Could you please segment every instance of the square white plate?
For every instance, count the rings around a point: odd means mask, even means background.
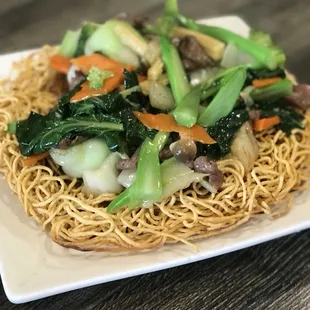
[[[26,216],[17,197],[10,192],[9,188],[4,180],[0,180],[0,271],[6,295],[12,303],[21,303],[80,288],[177,266],[201,260],[241,249],[302,230],[310,227],[310,192],[304,192],[294,202],[294,207],[288,215],[277,220],[271,220],[265,216],[256,218],[234,231],[197,242],[201,252],[195,253],[191,248],[181,244],[165,246],[159,250],[147,252],[123,254],[97,253],[85,253],[63,248],[53,243],[49,238],[47,234],[42,232],[39,226],[35,224],[33,219]],[[208,20],[204,22],[230,29],[244,36],[248,36],[249,28],[240,18],[232,16]],[[0,77],[4,77],[12,62],[28,54],[28,51],[0,56]]]

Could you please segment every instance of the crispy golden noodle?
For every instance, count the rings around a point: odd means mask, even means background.
[[[305,120],[306,131],[295,129],[290,137],[279,131],[269,130],[256,135],[259,145],[259,157],[255,164],[255,169],[246,174],[242,165],[237,159],[226,159],[217,163],[225,175],[225,181],[221,191],[216,194],[210,194],[198,184],[194,184],[192,188],[180,191],[165,201],[149,209],[120,210],[115,214],[108,214],[105,207],[116,195],[104,194],[97,196],[87,195],[82,192],[82,184],[77,180],[64,175],[50,158],[33,167],[25,167],[15,137],[4,132],[7,123],[12,120],[26,118],[31,110],[43,113],[57,104],[60,87],[57,88],[56,75],[48,66],[49,58],[54,52],[53,48],[45,47],[38,52],[14,65],[11,77],[0,83],[0,168],[13,192],[17,194],[24,207],[26,214],[33,217],[51,236],[54,241],[64,246],[84,250],[93,250],[100,251],[107,250],[116,251],[154,248],[164,244],[181,241],[188,244],[190,240],[218,234],[233,229],[249,220],[253,216],[260,213],[273,214],[276,218],[289,210],[292,191],[306,186],[305,182],[310,175],[306,169],[310,154],[310,120],[308,115]],[[286,201],[288,208],[275,215],[272,205]]]

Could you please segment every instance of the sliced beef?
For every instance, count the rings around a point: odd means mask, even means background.
[[[303,110],[305,110],[310,107],[310,85],[306,84],[299,84],[293,86],[293,94],[290,96],[286,98],[287,102],[292,105]]]
[[[181,56],[184,66],[187,71],[195,70],[201,68],[214,65],[213,61],[210,59],[195,37],[190,35],[184,37],[180,39],[178,38],[173,38],[172,42],[176,45]]]

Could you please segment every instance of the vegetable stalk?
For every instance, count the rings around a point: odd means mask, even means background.
[[[283,80],[269,86],[263,87],[264,88],[254,89],[250,94],[251,98],[255,101],[263,101],[267,100],[269,101],[273,101],[292,95],[293,91],[293,85],[291,81],[287,79],[283,79]]]
[[[252,40],[249,40],[243,37],[228,30],[221,28],[212,26],[202,25],[197,23],[193,20],[178,13],[173,15],[177,18],[182,25],[188,28],[201,33],[208,35],[226,43],[227,44],[234,44],[236,47],[252,56],[261,66],[265,66],[272,70],[276,69],[277,67],[282,66],[285,62],[285,55],[281,50],[276,47],[267,47],[259,43]]]
[[[159,157],[159,149],[161,138],[167,134],[162,132],[154,144],[148,137],[144,142],[140,150],[137,171],[135,182],[109,204],[107,211],[111,212],[121,208],[127,206],[131,209],[143,204],[144,201],[156,201],[160,199],[162,192],[162,184]]]
[[[226,83],[221,87],[219,91],[211,102],[200,116],[198,120],[198,123],[205,127],[211,126],[215,124],[218,120],[228,115],[233,109],[237,100],[241,90],[245,82],[246,76],[246,68],[240,67],[233,72],[230,76]]]
[[[191,87],[187,78],[181,59],[177,50],[175,46],[170,43],[167,38],[161,36],[160,45],[162,54],[162,58],[165,65],[173,95],[177,106],[173,114],[176,121],[180,124],[187,127],[191,127],[196,124],[198,113],[198,108],[200,100],[200,89],[195,89],[191,90]]]

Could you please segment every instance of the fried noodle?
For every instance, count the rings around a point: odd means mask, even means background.
[[[81,182],[63,174],[57,165],[49,158],[42,160],[39,164],[29,167],[25,166],[15,137],[5,133],[7,123],[13,120],[26,118],[31,111],[45,113],[57,104],[61,89],[57,75],[49,66],[50,56],[56,52],[53,47],[45,47],[26,58],[14,64],[10,76],[0,82],[0,169],[13,192],[18,195],[27,215],[33,217],[51,237],[57,243],[63,246],[80,250],[115,251],[149,249],[159,247],[166,243],[184,242],[191,245],[191,240],[214,235],[234,229],[258,214],[269,214],[276,218],[288,212],[291,206],[292,191],[306,188],[309,177],[308,167],[310,155],[310,119],[307,114],[304,121],[305,130],[294,129],[290,137],[273,129],[256,134],[259,147],[259,156],[251,173],[246,173],[240,161],[231,157],[218,162],[219,169],[225,174],[225,181],[219,193],[212,194],[198,184],[194,184],[189,188],[178,192],[161,203],[157,203],[151,208],[139,208],[131,211],[124,208],[113,214],[107,213],[106,206],[115,196],[114,194],[88,195],[83,192]],[[286,208],[276,211],[274,205],[286,202]]]

